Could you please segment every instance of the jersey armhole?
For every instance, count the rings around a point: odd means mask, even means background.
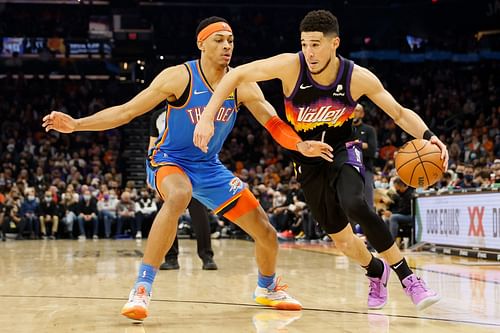
[[[236,111],[238,111],[240,106],[238,101],[237,88],[235,88],[234,92],[234,96]]]
[[[352,75],[354,67],[354,62],[350,60],[347,61],[348,67],[346,71],[345,69],[346,81],[346,96],[349,102],[352,106],[354,106],[358,103],[357,102],[353,100],[351,93],[351,87],[350,89]]]
[[[294,88],[289,96],[284,96],[286,100],[291,100],[295,95],[300,85],[301,85],[304,72],[304,66],[305,60],[302,51],[300,51],[298,52],[299,58],[299,64],[300,68],[299,71],[299,75],[297,79],[296,84]]]
[[[191,88],[191,84],[192,80],[191,76],[191,72],[189,69],[187,64],[185,62],[184,65],[186,68],[188,72],[189,76],[188,84],[180,97],[180,98],[173,102],[166,102],[170,105],[174,107],[180,107],[184,105],[187,101],[189,97]]]

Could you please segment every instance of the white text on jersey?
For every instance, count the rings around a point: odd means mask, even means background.
[[[231,108],[221,107],[217,114],[216,113],[215,121],[224,122],[225,122],[229,121],[234,110],[234,108]],[[192,123],[195,124],[199,121],[201,114],[203,111],[205,107],[194,107],[189,109],[185,110],[188,114]]]
[[[330,105],[326,106],[323,106],[318,109],[318,108],[303,107],[299,107],[299,113],[297,119],[298,122],[306,123],[325,122],[329,122],[336,123],[339,118],[345,113],[346,109],[345,107],[335,110],[329,110],[333,107]]]

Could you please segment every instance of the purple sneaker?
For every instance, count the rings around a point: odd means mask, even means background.
[[[384,307],[387,301],[387,297],[388,293],[387,288],[387,283],[389,279],[389,275],[391,270],[389,266],[384,260],[380,259],[383,262],[384,268],[383,274],[380,278],[368,277],[370,281],[369,291],[368,298],[368,309],[380,309]]]
[[[402,282],[405,288],[405,293],[411,297],[412,301],[416,306],[418,310],[422,310],[432,305],[440,300],[440,296],[434,291],[427,288],[424,281],[420,278],[415,275],[416,274],[412,274],[405,278]]]

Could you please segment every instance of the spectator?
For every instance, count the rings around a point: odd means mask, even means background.
[[[21,206],[20,211],[21,221],[18,226],[18,237],[22,238],[24,232],[26,231],[30,233],[30,239],[39,239],[39,222],[38,218],[39,208],[39,200],[35,197],[35,188],[28,188],[26,192],[26,197]]]
[[[62,194],[62,206],[61,208],[63,212],[63,216],[62,221],[66,229],[67,236],[71,239],[73,237],[74,223],[77,219],[77,216],[79,208],[79,197],[77,193],[73,189],[73,185],[69,184],[65,193]]]
[[[129,192],[130,194],[130,198],[135,201],[137,198],[138,197],[137,190],[135,187],[135,183],[133,180],[129,180],[128,182],[127,180],[126,186],[124,190],[125,192]]]
[[[142,230],[145,221],[148,223],[149,229],[158,209],[155,201],[151,197],[149,192],[145,187],[141,191],[141,195],[138,201],[135,202],[135,206],[137,223],[137,228],[136,239],[142,239]]]
[[[117,206],[117,214],[118,218],[117,227],[117,237],[123,235],[123,227],[126,223],[129,225],[133,235],[137,238],[142,235],[138,234],[139,228],[138,230],[136,217],[135,204],[131,198],[131,192],[125,191],[121,195],[121,199]]]
[[[47,239],[46,224],[50,223],[52,225],[51,234],[48,238],[51,239],[55,239],[57,233],[59,222],[59,205],[55,202],[51,191],[45,191],[44,197],[39,207],[39,216],[42,238]]]
[[[89,230],[85,228],[85,226],[92,225],[92,238],[97,241],[98,237],[98,220],[97,215],[98,215],[96,198],[92,197],[91,193],[89,189],[84,189],[82,198],[79,203],[78,210],[78,220],[80,236],[79,234],[79,240],[85,240]]]
[[[105,190],[103,193],[102,198],[98,201],[97,206],[98,211],[100,220],[104,222],[105,238],[111,238],[111,228],[112,224],[116,221],[116,212],[119,201],[117,198],[114,190],[109,191]]]
[[[8,216],[9,216],[8,220],[4,222],[4,230],[6,234],[10,226],[11,222],[17,227],[18,231],[18,233],[16,237],[16,240],[23,240],[24,238],[21,230],[25,228],[24,227],[21,229],[22,217],[21,218],[19,207],[16,205],[10,206],[10,208],[5,211],[8,212]]]
[[[389,210],[391,211],[391,215],[389,221],[389,226],[392,236],[396,239],[398,235],[400,227],[404,225],[409,225],[412,227],[414,226],[414,222],[413,217],[411,214],[411,205],[414,189],[408,186],[397,176],[393,181],[394,188],[396,192],[392,197],[393,203]]]

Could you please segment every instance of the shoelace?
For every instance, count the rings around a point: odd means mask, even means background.
[[[275,285],[274,289],[271,290],[276,292],[280,291],[286,291],[288,289],[288,285],[285,283],[284,283],[280,285],[281,281],[281,276],[279,276],[276,278]]]
[[[378,296],[379,292],[380,281],[378,281],[372,280],[370,277],[369,294],[370,296],[374,294]],[[381,279],[376,279],[379,280]]]
[[[424,282],[421,279],[417,278],[417,279],[412,281],[412,283],[408,286],[406,290],[407,294],[412,294],[414,290],[418,289],[422,289],[423,291],[427,291],[427,289]]]
[[[135,301],[139,301],[147,305],[147,293],[146,289],[142,286],[140,286],[136,291],[134,298]]]

